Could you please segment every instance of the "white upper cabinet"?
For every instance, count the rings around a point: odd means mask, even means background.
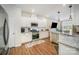
[[[47,26],[47,20],[45,19],[39,19],[38,22],[38,27],[42,27],[46,28]]]
[[[47,28],[47,19],[46,19],[43,17],[40,18],[36,16],[30,16],[32,17],[28,16],[30,17],[22,17],[21,22],[22,20],[22,26],[25,27],[31,27],[31,23],[37,23],[38,24],[38,28],[39,27]]]

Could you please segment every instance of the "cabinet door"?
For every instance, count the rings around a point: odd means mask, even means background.
[[[42,27],[46,28],[47,26],[47,21],[45,20],[41,20],[43,21],[39,20],[38,23],[38,27]]]
[[[79,47],[77,45],[78,41],[79,43],[78,38],[71,36],[65,35],[61,35],[60,39],[58,40],[63,43],[74,47]]]
[[[55,33],[51,33],[50,36],[50,41],[57,43],[58,43],[59,39],[59,34]]]
[[[32,33],[30,32],[26,33],[25,33],[20,36],[22,36],[21,39],[21,43],[23,43],[27,42],[32,41]]]
[[[41,39],[49,37],[48,36],[48,31],[43,31],[45,32],[39,32],[39,38]]]
[[[59,44],[59,55],[77,55],[78,54],[79,56],[79,50],[77,50],[75,49],[62,44]]]

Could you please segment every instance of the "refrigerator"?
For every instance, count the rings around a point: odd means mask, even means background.
[[[9,33],[8,20],[8,16],[5,10],[4,11],[4,7],[3,9],[1,5],[0,6],[0,55],[5,54],[7,54],[8,50],[8,43],[9,37]]]

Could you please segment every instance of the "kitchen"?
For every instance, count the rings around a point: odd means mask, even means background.
[[[78,54],[77,51],[78,53],[77,49],[78,50],[78,44],[79,34],[77,34],[79,31],[79,29],[76,28],[79,28],[79,19],[78,21],[79,17],[78,15],[79,11],[78,12],[79,8],[78,5],[79,7],[79,5],[67,4],[69,5],[57,4],[45,4],[47,5],[40,4],[42,5],[38,4],[37,5],[29,4],[22,5],[18,4],[20,5],[14,4],[10,5],[6,4],[7,5],[2,4],[1,7],[5,10],[8,15],[7,18],[8,16],[9,35],[8,33],[9,36],[7,45],[4,47],[8,47],[10,49],[8,50],[9,52],[12,47],[13,49],[16,48],[16,47],[20,48],[22,44],[23,45],[26,46],[26,43],[28,43],[27,46],[30,47],[31,47],[35,45],[39,46],[38,45],[45,42],[45,39],[50,42],[49,45],[52,45],[52,47],[56,47],[51,51],[50,52],[53,52],[54,55],[62,54],[60,55],[69,54]],[[74,46],[75,48],[76,46],[77,50],[74,50]],[[65,50],[66,48],[71,49],[69,50]],[[48,50],[48,55],[49,54],[52,54],[52,53],[49,53],[49,52],[49,51]],[[48,46],[48,47],[52,49],[52,48]],[[8,54],[12,54],[10,53],[8,52]],[[19,53],[15,54],[15,55],[19,55],[17,54]],[[41,46],[40,46],[41,48],[43,47]],[[73,48],[70,47],[73,46]],[[14,51],[15,53],[16,49]],[[47,44],[49,43],[45,43]],[[18,49],[16,50],[18,51]],[[40,54],[42,54],[41,52]],[[46,49],[46,46],[45,47]]]
[[[50,19],[49,18],[42,16],[38,14],[34,14],[33,12],[35,11],[29,10],[32,12],[27,12],[27,9],[24,9],[24,4],[23,6],[19,5],[1,5],[6,11],[8,15],[8,21],[9,25],[8,23],[9,27],[9,37],[8,44],[7,44],[9,48],[14,48],[19,47],[24,44],[27,43],[29,43],[28,45],[28,47],[33,46],[31,45],[35,44],[35,46],[37,41],[37,44],[39,44],[43,42],[45,41],[40,39],[48,39],[49,37],[49,27],[48,29],[49,25],[48,23],[47,25],[47,21],[49,21],[46,19]],[[52,54],[52,52],[48,53],[50,52],[46,53],[48,52],[44,52],[45,54],[49,54],[47,53]],[[36,43],[30,44],[30,43],[30,42],[34,42]],[[28,9],[32,8],[28,5],[30,8],[28,8]],[[54,47],[54,51],[57,51],[55,49]],[[37,7],[37,9],[39,5],[40,6],[39,4]],[[56,54],[56,53],[57,52],[53,53]],[[25,7],[27,6],[26,4]],[[50,46],[49,47],[52,49]]]

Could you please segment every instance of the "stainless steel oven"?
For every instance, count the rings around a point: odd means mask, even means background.
[[[32,40],[39,39],[39,31],[38,24],[36,23],[31,23],[31,27],[30,31],[32,32]]]
[[[34,40],[35,39],[39,39],[39,32],[32,32],[32,39]]]

